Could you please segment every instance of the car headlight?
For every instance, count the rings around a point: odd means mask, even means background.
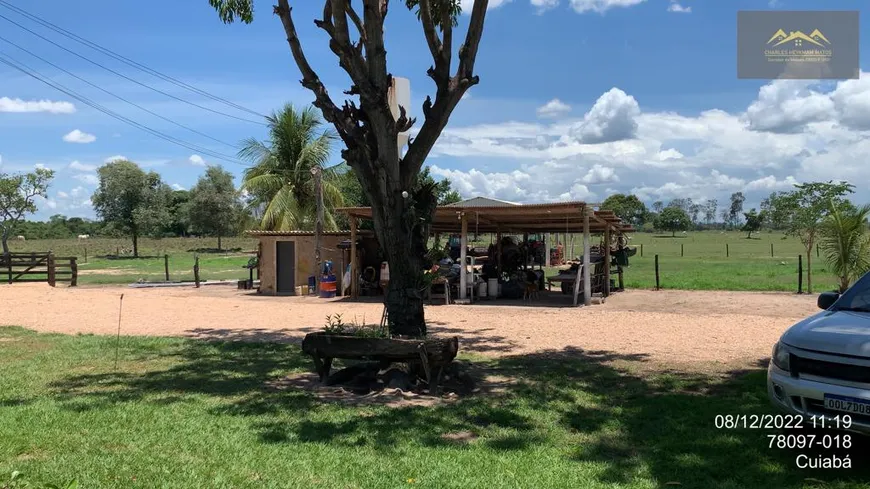
[[[790,352],[788,348],[780,342],[777,342],[774,346],[772,354],[772,361],[774,365],[781,369],[785,371],[790,371]]]

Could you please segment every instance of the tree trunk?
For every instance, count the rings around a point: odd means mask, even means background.
[[[675,230],[673,230],[672,233],[672,237],[675,237]]]
[[[379,196],[372,196],[373,219],[376,233],[381,249],[389,265],[389,282],[386,293],[385,304],[388,313],[390,334],[395,335],[419,337],[426,335],[426,327],[423,306],[423,295],[419,288],[422,271],[421,258],[415,251],[415,242],[420,240],[420,233],[415,233],[410,218],[406,199],[402,198],[400,189],[396,189],[385,201]]]
[[[139,257],[138,250],[138,232],[134,231],[132,236],[133,246],[133,254],[134,258],[138,258]]]
[[[752,231],[749,231],[748,234],[747,239],[751,239],[751,235]]]
[[[8,228],[4,228],[4,229],[1,236],[0,234],[0,242],[2,242],[2,250],[4,255],[9,255],[8,240],[9,232]]]
[[[222,251],[222,244],[221,237],[219,234],[217,237],[218,241],[217,242],[218,251]]]
[[[380,241],[390,267],[390,279],[387,292],[386,305],[389,318],[389,327],[391,334],[420,337],[426,334],[422,292],[418,289],[419,285],[419,276],[422,272],[419,258],[408,250],[408,244],[413,238],[411,233],[405,232],[405,226],[399,215],[391,219],[392,223],[386,223],[382,232],[378,233]]]

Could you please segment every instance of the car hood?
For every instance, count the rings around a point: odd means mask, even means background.
[[[861,356],[870,358],[870,313],[847,311],[823,311],[794,325],[785,332],[781,338],[782,342],[787,345],[803,349],[819,351],[828,353]]]

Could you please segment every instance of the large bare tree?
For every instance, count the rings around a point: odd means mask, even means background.
[[[353,100],[345,100],[340,108],[328,92],[306,56],[299,38],[288,0],[279,0],[273,11],[281,20],[292,55],[302,75],[301,84],[315,95],[314,105],[321,110],[326,121],[332,124],[345,146],[341,154],[357,177],[371,203],[376,235],[390,265],[390,281],[386,300],[391,332],[399,335],[422,336],[426,331],[420,287],[421,259],[414,251],[423,237],[417,223],[432,216],[419,216],[411,200],[403,197],[403,191],[410,192],[416,177],[453,111],[466,91],[480,81],[474,69],[489,0],[476,0],[471,11],[465,40],[458,50],[458,58],[454,64],[453,32],[460,11],[459,0],[404,0],[404,6],[416,12],[432,58],[427,74],[435,83],[434,100],[428,95],[422,107],[423,122],[402,158],[397,151],[397,136],[415,125],[415,119],[407,117],[407,109],[402,107],[397,121],[393,116],[387,99],[393,76],[388,69],[385,45],[384,24],[390,0],[324,0],[322,17],[313,22],[329,35],[329,46],[353,83],[345,95],[358,97],[359,105]],[[253,0],[209,0],[223,22],[230,23],[237,19],[249,24],[253,19]]]

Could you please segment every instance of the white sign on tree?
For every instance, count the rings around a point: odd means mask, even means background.
[[[397,119],[400,117],[400,106],[404,108],[406,112],[406,117],[410,118],[410,105],[411,101],[410,86],[410,79],[398,77],[393,77],[391,87],[388,93],[388,97],[391,111],[394,118]],[[410,136],[410,132],[406,131],[398,134],[397,141],[398,157],[402,158],[403,149],[408,143]]]

